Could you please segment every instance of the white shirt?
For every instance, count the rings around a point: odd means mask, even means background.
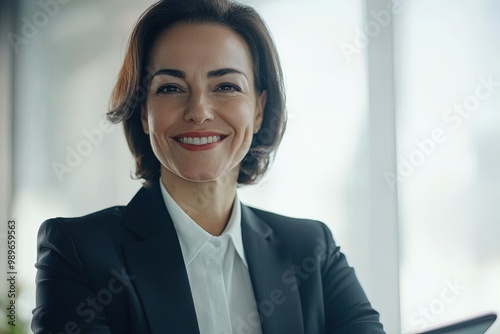
[[[232,212],[226,227],[221,236],[214,236],[204,230],[185,213],[169,194],[160,179],[161,190],[165,203],[174,224],[180,244],[186,268],[196,313],[200,334],[230,334],[234,333],[255,334],[262,334],[256,303],[250,278],[242,241],[241,228],[241,213],[240,202],[237,195],[234,202]]]

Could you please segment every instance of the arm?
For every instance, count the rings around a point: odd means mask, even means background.
[[[336,245],[328,228],[322,223],[326,240],[327,250],[326,259],[323,264],[322,269],[322,277],[324,293],[326,329],[326,334],[367,334],[384,333],[383,327],[379,320],[379,314],[371,306],[364,292],[355,275],[353,268],[349,267],[345,258]]]
[[[107,334],[111,333],[103,313],[89,307],[87,299],[96,295],[84,267],[81,262],[71,236],[64,226],[56,219],[51,219],[44,222],[41,226],[38,233],[38,255],[35,267],[38,269],[36,277],[36,307],[33,311],[33,318],[31,326],[34,333],[90,333]]]

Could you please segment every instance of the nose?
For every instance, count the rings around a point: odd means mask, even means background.
[[[208,98],[203,92],[191,92],[189,100],[189,104],[184,115],[185,121],[193,121],[197,124],[201,124],[206,121],[213,120],[214,116],[213,111]]]

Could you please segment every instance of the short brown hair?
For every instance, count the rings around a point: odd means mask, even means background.
[[[141,16],[137,22],[130,37],[124,61],[111,97],[109,110],[107,114],[108,120],[114,123],[123,122],[127,142],[136,162],[136,177],[145,181],[143,185],[148,186],[160,176],[160,163],[154,154],[148,137],[143,130],[141,120],[141,108],[146,101],[148,84],[152,73],[148,73],[148,65],[150,54],[155,42],[161,33],[176,23],[191,23],[195,24],[212,23],[225,26],[240,35],[245,41],[250,49],[253,65],[255,88],[257,92],[267,91],[267,99],[262,124],[259,132],[255,134],[249,151],[240,164],[238,179],[240,185],[256,183],[266,172],[281,141],[286,125],[285,95],[282,71],[276,47],[262,18],[253,8],[228,0],[162,0],[149,7]]]

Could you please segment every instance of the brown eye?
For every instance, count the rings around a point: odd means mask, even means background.
[[[182,92],[182,89],[176,85],[171,84],[167,84],[159,87],[155,92],[157,94],[169,94]]]
[[[216,90],[221,91],[234,91],[241,92],[241,88],[238,86],[234,84],[230,83],[224,83],[220,85],[219,85]]]

